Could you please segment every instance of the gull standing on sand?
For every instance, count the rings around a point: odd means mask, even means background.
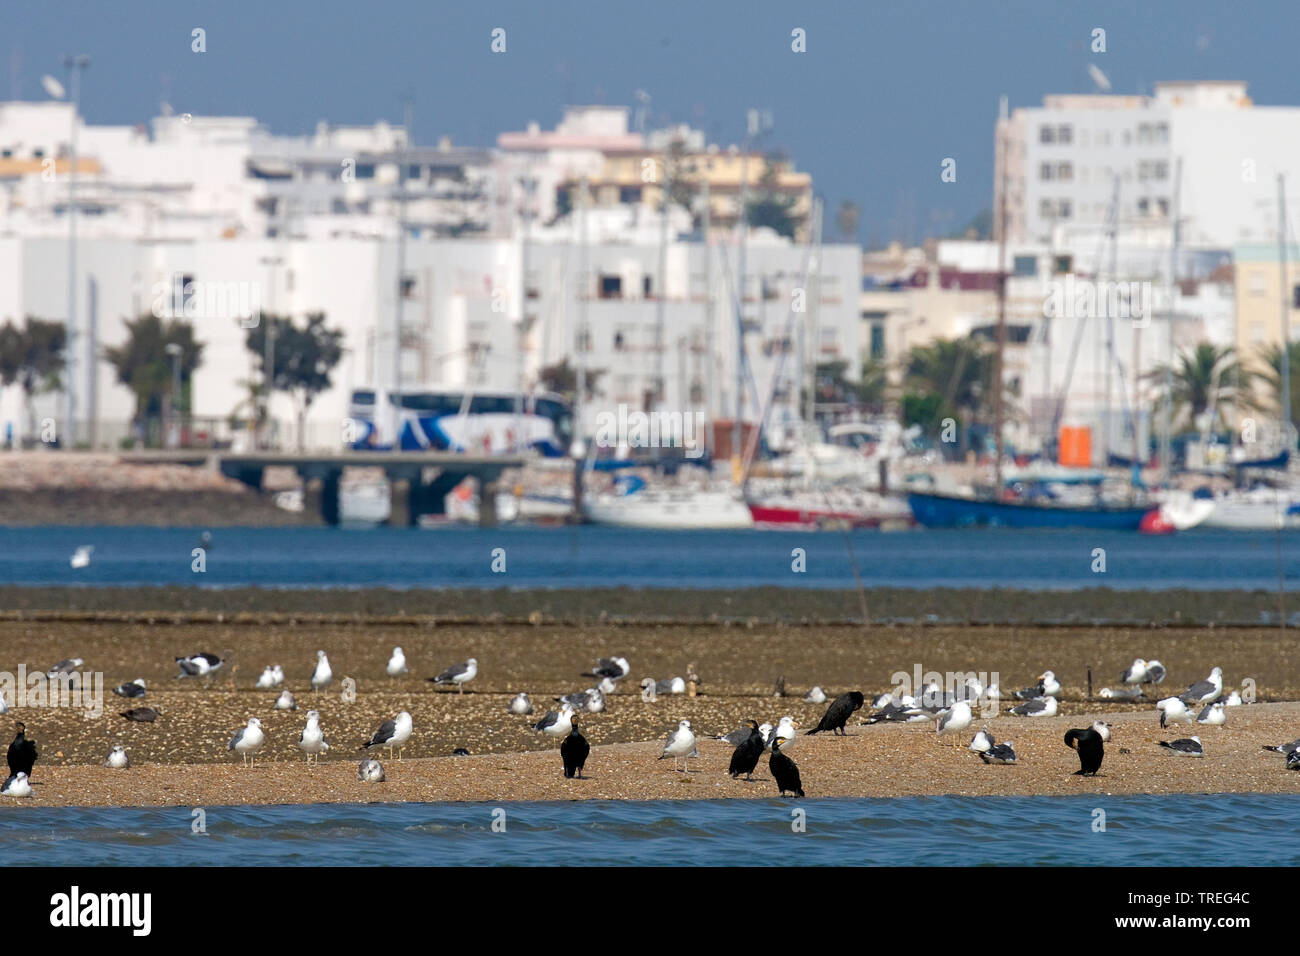
[[[1197,704],[1214,700],[1222,695],[1222,668],[1215,666],[1207,679],[1191,684],[1179,697],[1185,704]]]
[[[143,698],[146,694],[146,686],[143,678],[138,678],[133,681],[113,688],[113,691],[116,695],[127,698]]]
[[[1192,723],[1194,718],[1181,699],[1177,697],[1170,697],[1157,702],[1156,706],[1160,713],[1160,728],[1165,728],[1170,721],[1182,720],[1188,723]]]
[[[553,737],[566,737],[571,730],[573,717],[575,712],[571,705],[566,702],[561,705],[559,712],[549,711],[532,727],[535,731],[544,733]]]
[[[408,668],[405,655],[401,646],[393,647],[392,653],[386,667],[387,676],[394,677],[407,673]]]
[[[273,665],[265,668],[255,685],[256,689],[272,689],[282,685],[284,678],[283,669],[278,665]]]
[[[694,756],[698,758],[698,753],[696,747],[696,738],[691,729],[690,720],[683,719],[676,730],[669,734],[665,741],[664,749],[659,759],[663,759],[670,756],[674,758],[674,772],[677,768],[677,760],[682,760],[683,764],[682,773],[687,772],[687,758]]]
[[[365,742],[362,746],[367,749],[371,747],[383,747],[389,750],[390,759],[396,747],[400,762],[402,749],[411,736],[413,728],[412,717],[407,711],[403,710],[395,719],[384,721],[369,741]]]
[[[240,752],[243,757],[246,766],[251,766],[256,753],[261,749],[265,741],[261,721],[255,717],[248,719],[247,725],[236,733],[231,739],[228,745],[228,751]]]
[[[357,779],[362,782],[371,783],[384,782],[386,778],[383,768],[379,761],[371,758],[367,758],[360,762],[357,773]]]
[[[941,737],[945,734],[959,734],[969,727],[973,719],[973,714],[969,703],[965,701],[957,701],[952,704],[951,708],[941,714],[936,723],[936,734]],[[958,746],[960,743],[954,742],[953,746]]]
[[[306,756],[306,762],[311,763],[314,755],[318,763],[320,753],[329,750],[329,744],[324,740],[319,721],[320,716],[318,710],[310,710],[306,716],[306,725],[300,734],[298,745]]]
[[[451,666],[435,677],[426,680],[435,684],[452,683],[458,687],[460,693],[464,693],[464,685],[476,678],[478,670],[478,662],[474,657],[465,661]]]
[[[124,748],[121,744],[115,744],[103,763],[103,767],[115,769],[124,769],[129,768],[130,764],[129,758]]]
[[[994,746],[995,742],[993,735],[988,732],[987,727],[984,727],[974,735],[968,749],[973,752],[978,753],[986,753]]]
[[[321,691],[328,687],[333,679],[333,673],[326,654],[322,649],[317,651],[317,662],[310,682],[313,691]]]
[[[509,707],[509,712],[516,715],[527,715],[532,713],[533,709],[531,702],[527,694],[522,691],[511,700]]]
[[[296,711],[298,706],[294,697],[288,688],[284,688],[274,704],[274,709],[278,711]]]

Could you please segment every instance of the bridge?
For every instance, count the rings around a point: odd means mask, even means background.
[[[293,468],[303,481],[305,507],[316,507],[325,523],[336,526],[340,521],[339,490],[344,468],[382,468],[392,487],[392,508],[390,524],[416,526],[421,515],[445,513],[444,497],[467,476],[477,478],[480,489],[479,525],[489,527],[496,524],[495,501],[496,483],[504,471],[524,465],[523,456],[475,456],[436,451],[305,453],[267,452],[238,453],[207,449],[123,451],[117,457],[125,464],[172,464],[210,468],[261,492],[266,468]]]

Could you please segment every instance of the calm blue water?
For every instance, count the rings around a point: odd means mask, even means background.
[[[1065,589],[1104,586],[1119,589],[1185,588],[1272,589],[1277,587],[1277,535],[1204,531],[1161,537],[1111,532],[971,530],[854,533],[847,541],[844,533],[754,532],[652,532],[604,528],[400,529],[255,528],[215,529],[205,574],[191,571],[191,551],[199,542],[198,528],[0,528],[0,584],[133,586],[170,585],[213,587],[487,587],[542,588],[659,587],[726,588],[770,585],[818,588],[854,587],[849,542],[867,586]],[[1300,586],[1300,533],[1282,536],[1284,570],[1289,588]],[[82,543],[96,547],[90,567],[73,571],[69,566],[70,555]],[[791,572],[791,551],[798,546],[807,552],[807,573]],[[1107,574],[1091,573],[1094,548],[1105,548]],[[492,551],[505,548],[506,573],[492,573]]]
[[[29,865],[136,866],[222,865],[685,865],[995,865],[1292,866],[1300,864],[1300,846],[1294,839],[1294,822],[1300,811],[1300,795],[1182,795],[1170,796],[840,799],[629,802],[506,803],[504,834],[492,830],[494,804],[329,805],[206,809],[206,835],[192,834],[190,809],[0,809],[0,856]],[[792,809],[806,811],[806,833],[792,832]],[[1094,807],[1106,811],[1106,832],[1093,832]]]

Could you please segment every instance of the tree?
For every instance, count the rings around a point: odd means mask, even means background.
[[[1172,424],[1174,428],[1197,429],[1202,427],[1203,417],[1212,411],[1213,420],[1208,423],[1211,430],[1217,425],[1227,426],[1226,410],[1229,406],[1250,407],[1255,404],[1251,391],[1255,375],[1238,362],[1235,349],[1202,341],[1192,349],[1180,352],[1172,366]],[[1165,388],[1166,366],[1160,365],[1147,373],[1147,378],[1158,387],[1157,407],[1162,411],[1171,400]]]
[[[562,396],[572,403],[577,395],[577,370],[570,366],[568,358],[566,357],[559,362],[542,368],[538,372],[539,382],[543,389]],[[599,379],[604,373],[603,369],[588,369],[586,375],[584,400],[589,401],[595,396]]]
[[[748,199],[745,212],[746,221],[751,228],[767,227],[772,229],[780,235],[791,238],[795,237],[796,221],[794,210],[795,202],[794,198],[778,191],[778,173],[775,163],[769,158],[758,184],[758,197]]]
[[[815,372],[815,394],[817,403],[859,405],[878,412],[883,405],[887,386],[885,367],[879,360],[870,360],[863,364],[859,378],[855,381],[847,378],[848,360],[841,359],[817,364]]]
[[[912,348],[905,361],[902,413],[904,425],[918,424],[930,434],[941,428],[944,419],[951,418],[961,424],[974,424],[992,417],[991,399],[995,359],[993,351],[982,341],[971,338],[949,340],[939,339],[929,344]]]
[[[268,380],[265,366],[267,328],[271,329],[273,341],[270,381],[271,390],[285,392],[293,399],[296,411],[298,449],[303,449],[305,420],[311,405],[319,394],[331,387],[330,373],[342,358],[344,333],[340,330],[326,328],[324,312],[308,314],[302,326],[296,325],[291,317],[263,314],[255,327],[247,329],[246,347],[257,357],[263,384]],[[263,401],[268,398],[262,385]]]
[[[0,384],[5,386],[18,385],[21,389],[29,423],[28,434],[36,434],[36,426],[32,401],[37,394],[59,389],[61,385],[61,373],[65,364],[64,352],[66,340],[66,329],[63,323],[27,316],[25,327],[19,328],[9,319],[0,329]]]
[[[1271,344],[1260,348],[1260,356],[1266,367],[1261,377],[1272,393],[1271,407],[1281,416],[1282,406],[1281,372],[1282,368],[1282,348],[1280,344]],[[1288,346],[1288,368],[1290,391],[1291,419],[1293,423],[1300,422],[1300,342],[1291,342]]]
[[[193,374],[202,362],[203,345],[195,340],[193,325],[182,319],[165,320],[151,314],[145,314],[134,320],[126,319],[127,339],[122,345],[104,348],[104,357],[115,369],[118,382],[128,387],[135,396],[136,406],[133,419],[137,426],[162,417],[165,398],[170,397],[173,386],[173,358],[166,352],[169,345],[178,345],[181,350],[179,358],[181,390],[175,401],[179,411],[188,412],[192,406],[190,389]]]

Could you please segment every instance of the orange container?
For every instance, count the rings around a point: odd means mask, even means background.
[[[1059,431],[1058,448],[1058,461],[1060,465],[1074,467],[1092,467],[1091,428],[1084,426],[1062,426]]]

